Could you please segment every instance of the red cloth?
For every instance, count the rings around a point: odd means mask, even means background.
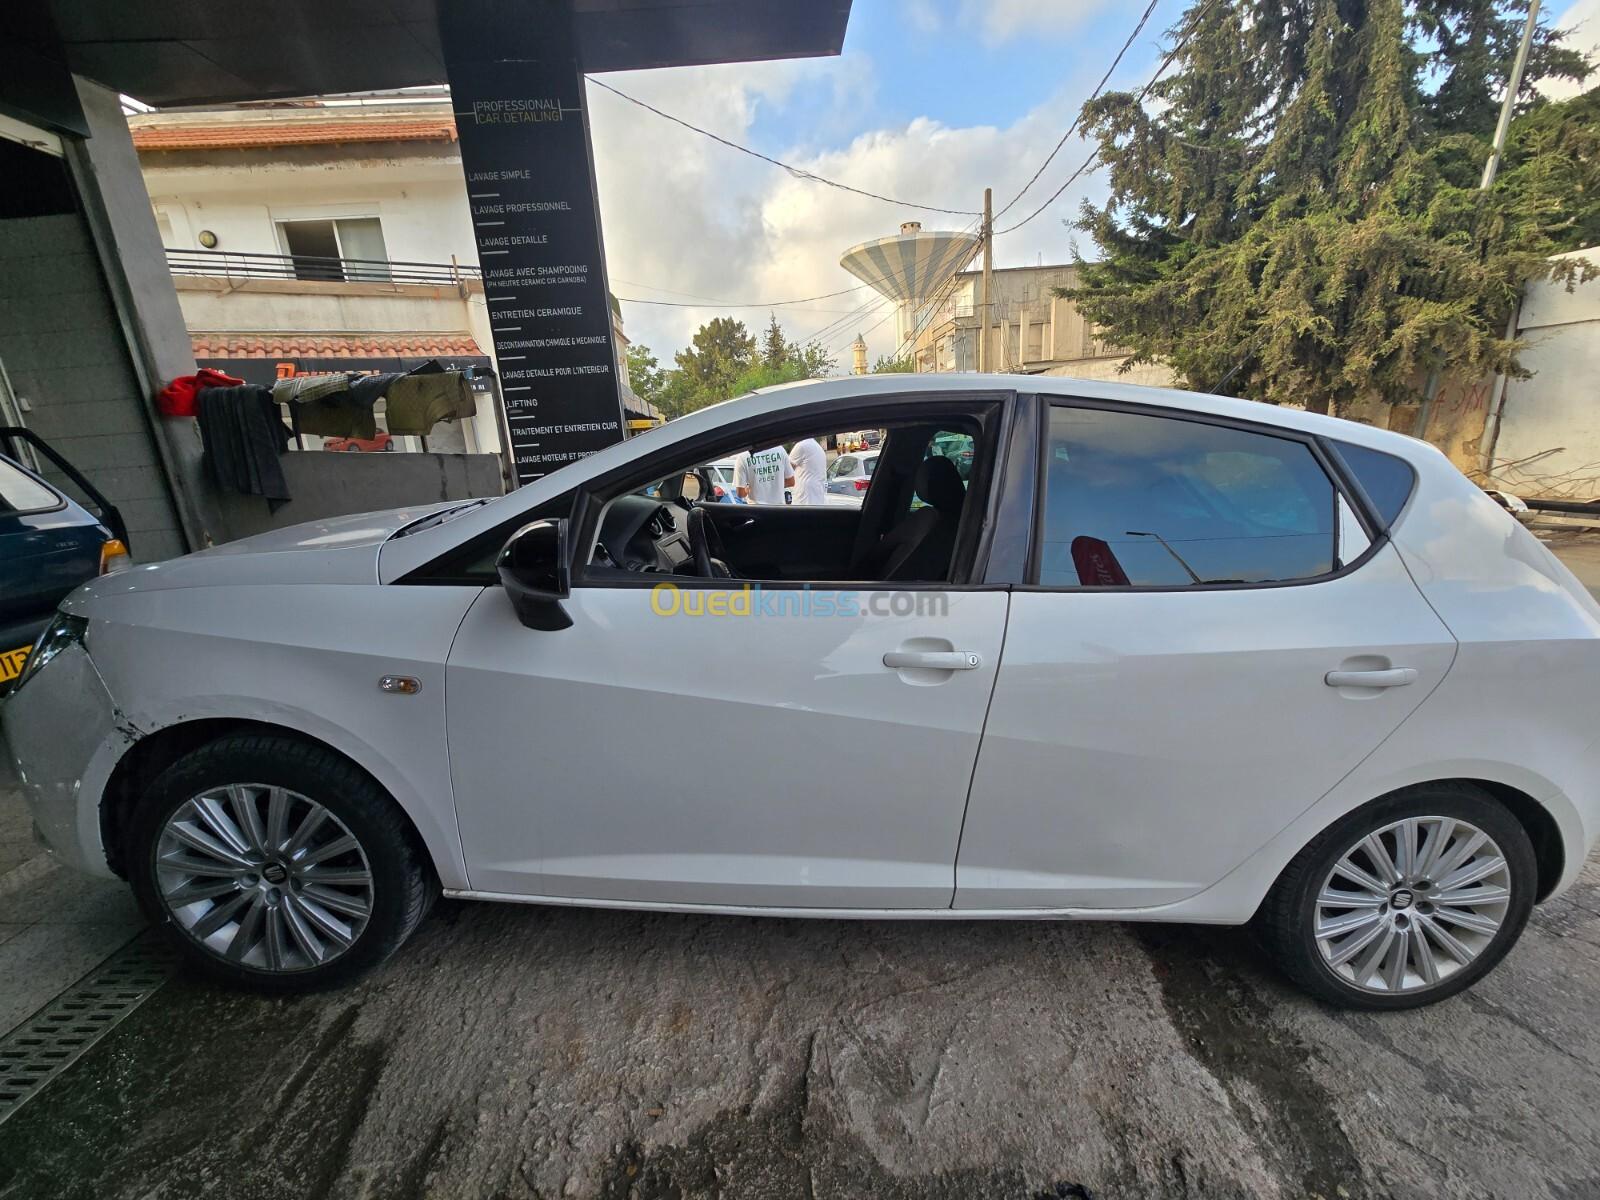
[[[158,411],[165,416],[197,416],[197,393],[202,388],[241,386],[245,381],[210,368],[199,368],[195,374],[174,378],[157,395]]]

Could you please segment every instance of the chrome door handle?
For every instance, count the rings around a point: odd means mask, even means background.
[[[940,670],[974,670],[981,666],[981,657],[974,652],[948,651],[893,651],[884,653],[882,661],[885,666],[896,669],[910,668]]]
[[[1410,685],[1418,679],[1420,673],[1414,668],[1403,667],[1378,670],[1338,670],[1327,672],[1325,682],[1329,687],[1388,688]]]

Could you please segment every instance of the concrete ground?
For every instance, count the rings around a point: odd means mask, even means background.
[[[0,1198],[505,1197],[1004,1198],[1065,1197],[1493,1197],[1570,1200],[1600,1193],[1600,860],[1568,894],[1539,908],[1513,955],[1469,993],[1420,1012],[1379,1016],[1328,1010],[1282,981],[1241,930],[1097,924],[822,922],[652,915],[443,902],[396,960],[351,989],[302,999],[261,999],[178,977],[0,1128]],[[94,893],[50,872],[0,899],[0,930],[23,897],[42,915]],[[1578,540],[1580,565],[1600,585],[1600,543]],[[12,971],[34,969],[0,957],[0,997]]]
[[[1548,544],[1582,583],[1593,593],[1600,595],[1600,532],[1582,532],[1574,530],[1562,530],[1550,533],[1544,538]]]

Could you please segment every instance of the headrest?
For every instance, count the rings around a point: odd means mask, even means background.
[[[959,515],[966,496],[966,490],[958,470],[951,460],[942,456],[934,455],[925,459],[919,466],[915,474],[913,483],[916,494],[925,502],[944,515]]]

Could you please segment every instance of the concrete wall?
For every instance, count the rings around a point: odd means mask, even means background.
[[[109,299],[116,310],[137,385],[136,396],[160,462],[185,549],[197,549],[212,540],[216,514],[209,503],[198,454],[156,412],[153,395],[167,380],[193,371],[194,359],[165,261],[165,255],[117,93],[79,78],[74,84],[91,134],[86,140],[68,139],[65,145],[90,235],[96,248]],[[135,558],[146,557],[143,547],[134,547]]]
[[[1541,283],[1528,287],[1519,320],[1519,336],[1528,344],[1520,359],[1533,377],[1507,382],[1503,417],[1488,469],[1496,483],[1517,494],[1537,497],[1587,499],[1600,497],[1600,288],[1599,277],[1568,292],[1563,284]],[[1564,257],[1581,257],[1600,267],[1600,247]]]
[[[154,561],[183,553],[187,549],[128,345],[83,216],[78,213],[0,221],[0,355],[16,395],[27,407],[22,422],[57,448],[118,506],[129,527],[133,555],[139,561]],[[53,483],[72,494],[74,487],[47,471]]]
[[[1156,387],[1169,387],[1180,386],[1171,368],[1162,363],[1136,365],[1125,372],[1120,369],[1127,360],[1126,354],[1117,356],[1084,358],[1049,367],[1043,372],[1044,376],[1100,380]]]
[[[264,498],[231,493],[219,496],[226,540],[326,517],[451,500],[498,496],[504,493],[500,459],[495,455],[412,453],[339,454],[291,451],[281,459],[292,499],[271,513]]]

